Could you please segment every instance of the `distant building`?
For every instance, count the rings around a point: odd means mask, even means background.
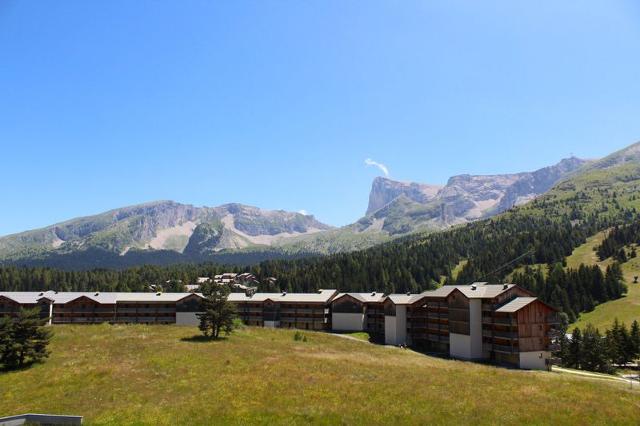
[[[226,274],[215,275],[213,279],[206,277],[198,277],[196,280],[196,284],[190,284],[185,286],[186,290],[190,292],[195,292],[199,291],[202,285],[211,282],[220,285],[227,285],[234,290],[251,293],[255,293],[257,290],[257,286],[259,283],[253,274],[248,274],[224,273]],[[255,284],[255,286],[251,286],[250,284]]]

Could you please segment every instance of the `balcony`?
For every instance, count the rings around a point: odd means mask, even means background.
[[[54,309],[53,311],[54,315],[58,314],[81,315],[109,314],[115,314],[115,309],[103,309],[89,310],[67,309]]]
[[[493,344],[491,349],[495,352],[507,353],[511,354],[515,353],[519,353],[518,347],[514,347],[510,346]]]
[[[518,332],[500,331],[494,330],[493,333],[493,337],[497,338],[506,339],[518,339]]]
[[[428,334],[428,339],[429,341],[440,342],[449,342],[449,338],[450,337],[441,335],[435,334]]]
[[[302,308],[298,309],[294,308],[284,308],[280,310],[281,315],[282,314],[305,314],[324,315],[325,313],[324,309],[320,309]]]
[[[493,319],[493,323],[499,325],[517,325],[517,321],[515,318],[507,317],[494,317]],[[483,319],[483,324],[484,322],[484,317]]]

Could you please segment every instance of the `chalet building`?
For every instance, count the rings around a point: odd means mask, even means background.
[[[335,290],[321,290],[311,293],[261,293],[245,292],[231,293],[228,300],[234,304],[240,318],[248,325],[323,331],[366,331],[375,339],[390,345],[406,345],[458,359],[487,361],[527,369],[547,369],[553,346],[553,336],[559,322],[557,310],[540,301],[529,292],[513,284],[499,284],[475,283],[468,286],[445,286],[418,294],[340,293]],[[48,318],[50,324],[131,323],[196,325],[203,295],[196,293],[113,293],[90,292],[68,293],[49,291],[45,292],[0,292],[0,315],[16,315],[21,307],[39,308],[42,318]]]
[[[196,313],[200,310],[200,301],[202,296],[191,293],[125,293],[103,292],[48,292],[0,292],[0,316],[6,315],[15,316],[21,307],[29,308],[40,307],[42,318],[49,318],[49,324],[131,323],[197,325]]]
[[[236,305],[237,313],[242,320],[249,325],[269,327],[295,328],[311,330],[331,330],[330,302],[337,294],[337,290],[320,290],[314,293],[231,293],[228,300]]]
[[[543,303],[526,290],[512,284],[493,285],[485,283],[475,283],[469,286],[446,286],[416,295],[389,295],[385,302],[385,343],[390,344],[415,346],[424,350],[442,353],[453,358],[471,360],[484,360],[529,369],[545,369],[551,357],[552,337],[559,323],[556,309]]]
[[[367,331],[371,334],[377,336],[384,336],[384,301],[386,297],[383,293],[371,292],[373,293],[340,293],[331,301],[331,322],[333,331]]]

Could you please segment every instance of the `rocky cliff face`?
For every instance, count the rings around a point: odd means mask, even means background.
[[[399,182],[379,177],[374,180],[371,191],[366,215],[376,220],[377,226],[392,233],[407,233],[421,228],[438,229],[487,217],[500,213],[516,205],[522,204],[546,192],[557,182],[583,166],[587,161],[576,158],[568,158],[553,166],[543,168],[532,172],[498,175],[459,175],[451,177],[444,186]],[[375,223],[367,220],[358,223]]]
[[[425,203],[434,198],[442,186],[416,183],[410,182],[402,182],[394,181],[390,179],[381,177],[376,177],[373,182],[371,191],[369,197],[369,202],[366,214],[368,215],[382,208],[398,197],[403,195],[409,199],[419,203]]]
[[[75,219],[40,229],[7,236],[0,238],[0,259],[14,258],[26,255],[51,252],[68,253],[96,248],[124,254],[132,250],[170,250],[178,252],[187,251],[192,254],[215,252],[224,249],[234,249],[257,245],[270,245],[277,241],[330,229],[331,227],[317,221],[313,216],[283,211],[271,211],[238,204],[229,204],[217,207],[197,207],[169,201],[161,201],[117,209],[97,215]]]

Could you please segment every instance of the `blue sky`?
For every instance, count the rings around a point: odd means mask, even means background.
[[[636,1],[482,1],[219,1],[1,1],[0,6],[0,176],[3,203],[0,213],[0,236],[126,205],[160,199],[203,205],[241,202],[265,208],[308,211],[324,222],[339,226],[354,221],[365,212],[371,180],[382,171],[365,163],[366,158],[387,165],[391,178],[443,184],[449,176],[462,173],[486,174],[531,170],[551,164],[569,155],[596,158],[640,140],[640,7]]]

